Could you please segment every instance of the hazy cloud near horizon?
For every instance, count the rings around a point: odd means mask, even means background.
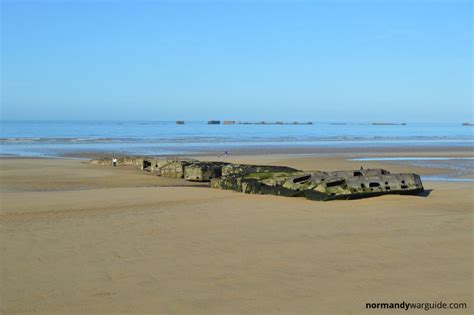
[[[2,2],[2,22],[1,119],[16,119],[205,120],[209,119],[268,120],[439,122],[473,121],[472,22],[472,1],[367,1],[259,2],[255,1],[155,2],[8,2]]]

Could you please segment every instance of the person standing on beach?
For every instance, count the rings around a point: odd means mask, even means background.
[[[112,164],[115,168],[117,165],[117,158],[114,156],[112,159]]]
[[[222,153],[218,153],[217,157],[219,158],[223,156],[225,157],[223,158],[227,158],[228,154],[228,151],[224,151],[223,155]]]

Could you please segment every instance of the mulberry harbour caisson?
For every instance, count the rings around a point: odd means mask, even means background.
[[[284,166],[255,165],[245,164],[235,164],[224,162],[213,162],[184,158],[159,158],[137,157],[124,157],[118,159],[118,165],[139,167],[143,170],[164,177],[180,178],[191,181],[210,182],[210,187],[252,194],[267,194],[294,197],[304,197],[308,199],[322,201],[355,199],[371,197],[389,194],[401,194],[414,195],[422,193],[424,189],[419,175],[412,173],[401,173],[393,174],[384,169],[368,169],[333,171],[329,172],[321,171],[304,171]],[[92,164],[110,165],[110,159],[91,160]]]

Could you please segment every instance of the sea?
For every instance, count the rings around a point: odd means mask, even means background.
[[[183,124],[178,124],[174,121],[1,121],[0,155],[7,156],[50,157],[99,153],[141,155],[218,154],[226,151],[230,153],[243,150],[272,150],[297,149],[302,152],[319,148],[423,147],[433,146],[473,148],[474,142],[473,127],[467,126],[457,123],[409,123],[405,125],[375,125],[371,123],[331,122],[314,122],[310,124],[252,124],[210,125],[205,121],[187,121]]]

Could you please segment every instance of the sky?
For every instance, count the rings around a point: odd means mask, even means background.
[[[269,120],[432,122],[461,122],[473,120],[473,8],[470,0],[328,1],[98,1],[24,1],[2,0],[1,8],[1,118],[5,120],[37,119],[44,120],[205,120],[210,119]]]

